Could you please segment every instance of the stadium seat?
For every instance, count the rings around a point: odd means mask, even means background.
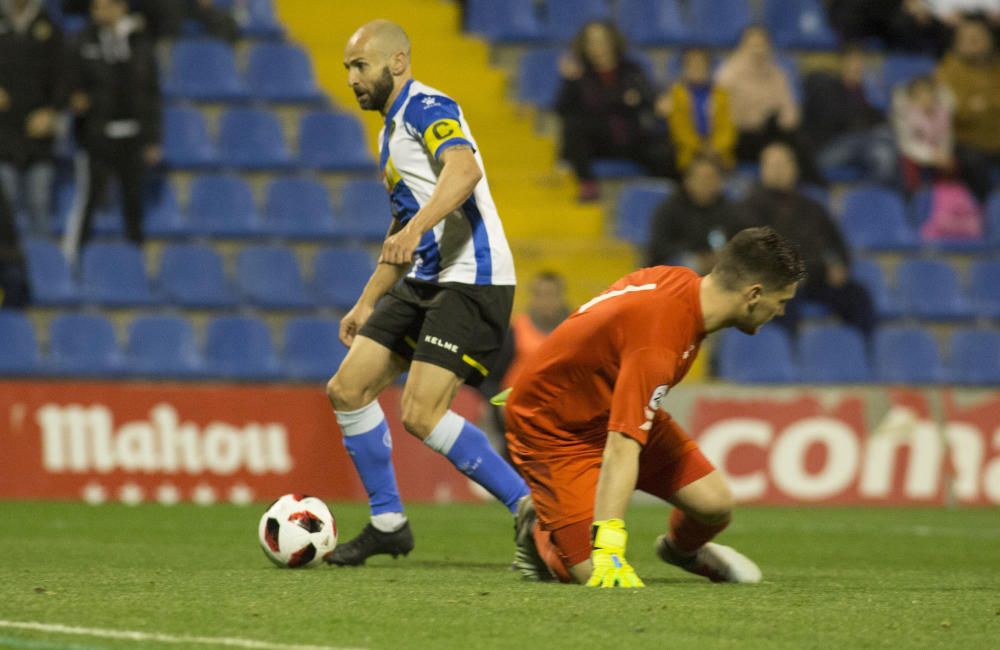
[[[798,341],[799,381],[809,383],[863,383],[871,380],[871,371],[867,356],[865,341],[859,331],[854,328],[843,325],[820,325],[804,329]]]
[[[289,167],[292,161],[285,143],[281,125],[276,115],[268,110],[253,108],[234,108],[225,112],[220,119],[219,144],[219,161],[221,165],[240,169],[263,170],[283,169]]]
[[[283,354],[283,363],[285,374],[289,377],[301,380],[319,382],[327,380],[336,372],[348,351],[339,340],[339,322],[335,320],[309,317],[290,318],[286,325]]]
[[[647,171],[645,167],[634,161],[626,159],[596,159],[592,161],[591,170],[595,177],[601,179],[633,178],[646,175]]]
[[[972,318],[974,314],[961,289],[955,269],[949,264],[942,261],[909,259],[900,263],[896,268],[897,289],[901,307],[905,315],[919,319],[932,320],[959,320]]]
[[[268,234],[283,237],[303,239],[330,238],[335,234],[334,226],[335,218],[329,194],[325,186],[316,180],[301,178],[280,178],[275,180],[268,186],[264,214],[263,231]]]
[[[638,46],[669,46],[686,45],[691,41],[691,30],[687,15],[678,0],[620,0],[617,9],[618,21],[623,33],[632,44]]]
[[[719,351],[719,369],[721,378],[730,381],[742,383],[786,383],[795,381],[797,375],[793,361],[791,344],[786,330],[780,326],[772,325],[760,329],[756,335],[750,336],[736,330],[727,330],[723,333]]]
[[[820,0],[768,0],[764,9],[764,23],[770,32],[777,47],[797,49],[820,49],[831,50],[836,48],[839,40],[828,23],[826,11]]]
[[[163,159],[165,164],[170,167],[187,169],[209,167],[217,163],[217,154],[202,113],[197,108],[178,106],[167,106],[163,112]]]
[[[852,264],[851,276],[867,288],[871,296],[879,318],[883,320],[900,318],[901,313],[895,294],[889,287],[884,277],[881,266],[875,260],[863,259],[855,259]]]
[[[27,315],[19,311],[13,310],[2,310],[0,314],[0,376],[17,376],[38,374],[42,369],[42,364],[37,339],[31,322]]]
[[[985,226],[989,244],[995,249],[1000,250],[1000,187],[992,191],[987,201],[984,212],[986,220]]]
[[[258,100],[282,102],[318,102],[324,100],[324,95],[317,86],[311,62],[306,52],[300,46],[284,43],[260,43],[253,47],[249,55],[246,72],[246,85],[251,95]]]
[[[80,302],[80,291],[59,248],[49,240],[29,239],[22,244],[26,259],[29,286],[31,291],[32,302],[40,306],[66,306],[75,305]]]
[[[992,259],[983,259],[973,262],[970,268],[970,297],[974,310],[978,315],[995,319],[1000,319],[1000,260]]]
[[[117,377],[122,371],[123,367],[122,359],[116,343],[114,329],[111,322],[105,316],[84,314],[61,314],[54,317],[50,323],[49,340],[51,370],[56,374]]]
[[[237,12],[237,19],[241,26],[243,36],[256,39],[263,39],[279,40],[284,37],[285,31],[275,14],[272,0],[246,0],[242,12]],[[215,0],[217,5],[232,7],[234,0]]]
[[[749,3],[745,0],[699,0],[689,4],[691,23],[691,40],[699,44],[715,47],[731,47],[736,44],[745,28],[752,23]]]
[[[628,184],[619,195],[616,212],[615,236],[638,246],[645,246],[649,239],[651,223],[653,214],[658,206],[669,197],[672,191],[669,184],[662,182],[642,182]]]
[[[950,381],[964,385],[1000,385],[1000,332],[993,330],[971,329],[961,329],[954,332],[951,339],[951,350],[949,368]]]
[[[389,199],[384,186],[380,181],[361,179],[348,181],[344,186],[341,195],[341,205],[338,214],[339,218],[335,228],[337,235],[346,239],[366,241],[380,241],[384,239],[392,218]]]
[[[853,248],[877,251],[908,251],[916,249],[919,244],[915,233],[907,219],[905,206],[901,197],[894,191],[879,187],[862,187],[849,190],[844,198],[842,213],[840,220],[843,233],[848,242]]]
[[[182,238],[191,235],[184,213],[179,204],[173,184],[164,177],[151,179],[147,184],[144,199],[145,209],[143,227],[145,235],[152,238]]]
[[[223,262],[220,256],[213,248],[203,245],[186,243],[170,245],[164,248],[160,262],[159,286],[167,300],[182,307],[198,309],[219,309],[235,307],[239,302],[233,289],[225,276]]]
[[[247,92],[238,73],[233,50],[226,42],[210,39],[198,39],[196,40],[182,40],[175,43],[172,51],[169,75],[164,86],[164,95],[168,98],[190,99],[204,101],[232,101],[246,99]]]
[[[519,101],[544,110],[552,109],[556,99],[560,83],[560,76],[558,70],[558,60],[564,54],[562,50],[554,48],[546,48],[526,51],[520,58],[517,79],[517,96]]]
[[[129,326],[125,357],[125,370],[129,375],[156,378],[189,378],[204,375],[204,364],[196,344],[194,330],[189,320],[178,316],[146,316],[136,318]]]
[[[375,169],[376,165],[369,151],[361,124],[353,115],[331,112],[314,112],[302,116],[299,128],[299,164],[309,168],[330,171],[359,171]]]
[[[320,304],[346,310],[353,306],[359,297],[368,279],[375,270],[374,261],[370,253],[362,248],[354,246],[341,246],[320,249],[313,261],[312,288]]]
[[[196,234],[229,237],[249,237],[260,233],[260,220],[255,206],[251,189],[248,183],[240,177],[226,175],[210,174],[195,177],[191,186],[191,195],[187,210],[190,227]]]
[[[83,249],[81,267],[81,284],[83,295],[87,300],[108,307],[129,307],[153,305],[159,301],[153,292],[146,272],[143,251],[131,243],[97,242],[87,244]]]
[[[537,10],[537,3],[533,0],[507,0],[501,3],[494,0],[469,0],[466,9],[466,26],[469,31],[484,37],[493,43],[512,44],[537,42],[547,37]]]
[[[248,245],[240,250],[237,257],[237,283],[242,294],[254,305],[270,309],[301,309],[313,306],[314,302],[307,290],[294,253],[290,248],[284,246],[264,245]]]
[[[611,14],[606,0],[546,0],[545,32],[549,39],[554,41],[567,42],[574,38],[585,23],[592,20],[609,18]]]
[[[988,223],[983,223],[985,235],[981,238],[965,239],[942,239],[923,241],[924,245],[938,250],[967,253],[977,253],[985,251],[990,248]],[[919,230],[930,216],[933,205],[933,199],[931,190],[925,187],[916,191],[910,199],[908,207],[911,219]]]
[[[891,97],[891,93],[897,85],[906,83],[916,77],[923,75],[929,75],[933,73],[937,64],[936,60],[930,56],[907,54],[888,54],[883,61],[882,72],[882,78],[887,97]]]
[[[235,316],[222,316],[210,321],[207,326],[205,351],[204,356],[207,375],[223,378],[245,380],[270,380],[278,377],[280,368],[268,327],[263,321],[253,317]]]
[[[919,327],[901,326],[884,326],[876,331],[873,347],[875,374],[877,380],[887,383],[910,384],[935,383],[944,380],[945,376],[937,343],[928,330]]]

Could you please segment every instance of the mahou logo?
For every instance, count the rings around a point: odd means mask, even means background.
[[[111,409],[98,403],[89,406],[46,404],[37,409],[35,416],[41,435],[43,466],[47,471],[57,473],[108,473],[114,471],[175,474],[214,474],[226,477],[241,470],[255,475],[268,474],[287,474],[294,467],[288,446],[288,432],[283,424],[248,422],[241,425],[213,420],[203,427],[189,421],[183,421],[175,408],[169,404],[161,403],[150,409],[148,419],[115,423]]]

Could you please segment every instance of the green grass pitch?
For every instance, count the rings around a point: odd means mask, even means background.
[[[510,518],[496,505],[410,506],[409,513],[417,539],[417,550],[406,559],[377,558],[364,568],[277,569],[270,564],[257,546],[256,527],[262,507],[137,506],[26,503],[0,503],[0,620],[167,634],[175,643],[72,635],[0,625],[0,647],[56,649],[211,647],[176,640],[176,636],[235,637],[270,643],[322,645],[337,648],[908,648],[1000,648],[1000,513],[992,510],[805,508],[741,508],[720,541],[738,547],[761,565],[766,581],[756,586],[713,585],[658,562],[651,543],[665,526],[667,508],[636,504],[630,511],[630,558],[648,587],[644,590],[591,590],[576,586],[524,583],[508,569],[513,544]],[[365,508],[355,504],[332,504],[343,536],[353,536],[365,521]]]

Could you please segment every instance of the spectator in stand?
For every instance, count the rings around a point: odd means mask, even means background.
[[[593,201],[599,199],[599,188],[592,170],[592,162],[599,157],[627,158],[642,164],[653,175],[666,176],[670,170],[670,153],[667,138],[655,132],[654,89],[643,69],[626,55],[627,46],[623,37],[611,21],[598,20],[587,23],[574,40],[571,52],[560,60],[559,69],[562,81],[554,107],[562,119],[562,158],[570,164],[580,182],[580,201]]]
[[[27,279],[27,272],[12,209],[6,198],[2,185],[0,185],[0,309],[7,308],[21,308],[28,304],[30,294]]]
[[[891,130],[883,113],[869,102],[864,87],[865,60],[863,51],[859,47],[849,46],[841,53],[838,72],[817,71],[807,76],[804,85],[803,135],[809,147],[817,153],[816,157],[820,170],[826,175],[834,168],[845,166],[862,168],[866,177],[886,185],[895,184],[897,173],[896,151]]]
[[[697,48],[683,53],[681,78],[673,84],[667,96],[666,112],[672,141],[676,152],[677,171],[684,172],[697,154],[704,153],[715,154],[726,168],[732,167],[735,161],[736,130],[732,118],[728,92],[712,81],[712,61],[708,50]]]
[[[184,20],[189,20],[200,25],[206,35],[234,42],[238,39],[240,29],[233,11],[216,6],[212,0],[131,0],[130,6],[135,15],[140,16],[144,22],[144,28],[150,38],[157,41],[161,39],[175,39],[182,36]],[[63,11],[67,13],[86,14],[89,10],[90,0],[63,0]]]
[[[72,49],[67,73],[70,107],[77,116],[77,139],[86,154],[84,163],[77,165],[78,171],[85,169],[85,175],[79,177],[78,190],[85,193],[76,203],[84,207],[71,215],[63,242],[64,253],[69,261],[75,261],[78,247],[89,239],[93,214],[112,176],[117,178],[120,184],[127,239],[138,245],[142,243],[143,203],[142,199],[146,165],[157,165],[160,160],[161,109],[157,67],[152,42],[146,35],[140,22],[128,15],[128,4],[123,0],[93,0],[91,7],[92,22],[82,33]]]
[[[733,206],[727,199],[723,191],[723,171],[716,157],[702,153],[696,155],[687,167],[680,189],[658,207],[652,219],[650,238],[645,262],[646,266],[663,265],[685,265],[703,275],[708,273],[715,264],[717,253],[735,231],[736,221]]]
[[[729,92],[733,120],[738,131],[736,155],[740,161],[757,161],[763,148],[776,139],[787,138],[799,127],[800,113],[787,75],[776,61],[769,33],[763,26],[754,25],[745,29],[737,47],[719,68],[716,77],[717,84]]]
[[[948,87],[955,98],[955,126],[956,156],[961,173],[974,193],[982,200],[990,192],[992,168],[1000,167],[1000,57],[996,52],[992,35],[986,24],[980,20],[965,20],[957,26],[953,46],[936,71],[937,79]]]
[[[920,76],[895,89],[893,96],[893,123],[899,148],[904,188],[911,193],[938,179],[952,176],[955,170],[953,125],[954,101],[948,89],[935,82],[934,77]]]
[[[0,180],[12,210],[25,203],[30,220],[30,232],[35,236],[46,236],[49,227],[54,170],[53,148],[59,105],[59,76],[62,53],[62,34],[43,7],[43,0],[7,0],[0,3]]]
[[[761,156],[761,184],[737,207],[738,223],[736,230],[753,226],[770,226],[797,245],[806,264],[808,276],[799,290],[799,297],[827,306],[849,325],[856,327],[867,336],[871,335],[876,323],[874,308],[869,292],[860,284],[850,278],[850,255],[839,228],[823,206],[797,190],[799,174],[794,153],[785,143],[774,143],[765,148]],[[801,301],[791,301],[786,307],[786,315],[776,321],[795,333],[800,319]]]
[[[837,32],[842,42],[856,42],[871,38],[877,38],[887,42],[890,30],[890,25],[900,8],[902,0],[825,0],[831,27]]]

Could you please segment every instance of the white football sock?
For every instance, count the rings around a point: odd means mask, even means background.
[[[400,529],[407,521],[405,514],[398,512],[389,512],[371,516],[371,522],[374,527],[381,532],[390,533]]]

